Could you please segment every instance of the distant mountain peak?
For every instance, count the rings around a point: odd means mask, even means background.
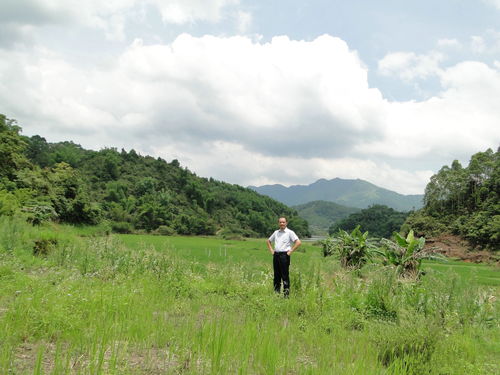
[[[377,186],[367,181],[360,179],[343,179],[337,177],[329,180],[322,178],[308,185],[294,185],[287,187],[279,184],[271,185],[266,185],[258,187],[250,186],[250,188],[260,193],[271,197],[288,205],[297,205],[319,200],[337,203],[346,206],[361,208],[366,208],[375,204],[382,204],[399,211],[406,211],[421,208],[423,204],[423,195],[405,195],[383,188]]]

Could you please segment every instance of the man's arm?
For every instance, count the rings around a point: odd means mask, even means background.
[[[287,252],[288,255],[292,255],[290,254],[297,249],[301,244],[301,243],[300,239],[297,239],[294,243],[293,247]]]
[[[268,238],[267,243],[267,244],[269,251],[272,253],[270,254],[274,254],[274,252],[271,241]]]

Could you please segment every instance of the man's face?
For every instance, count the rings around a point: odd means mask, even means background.
[[[287,222],[285,218],[280,218],[278,224],[279,222],[279,226],[281,230],[285,229],[287,225]]]

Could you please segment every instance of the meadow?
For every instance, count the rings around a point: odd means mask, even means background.
[[[344,271],[334,257],[323,258],[321,248],[307,242],[292,257],[291,273],[292,289],[290,298],[286,299],[273,293],[271,257],[263,239],[227,240],[215,237],[173,237],[142,235],[106,235],[97,228],[77,228],[57,225],[33,227],[20,220],[0,217],[0,374],[414,374],[459,375],[500,374],[500,306],[500,271],[492,266],[455,262],[424,262],[425,275],[418,281],[399,279],[392,268],[370,263],[358,271]]]

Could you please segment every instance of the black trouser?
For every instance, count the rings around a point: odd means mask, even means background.
[[[290,256],[285,252],[275,252],[273,258],[274,280],[274,290],[279,294],[281,286],[281,281],[283,281],[283,290],[285,295],[288,296],[290,287],[289,271],[290,261]]]

